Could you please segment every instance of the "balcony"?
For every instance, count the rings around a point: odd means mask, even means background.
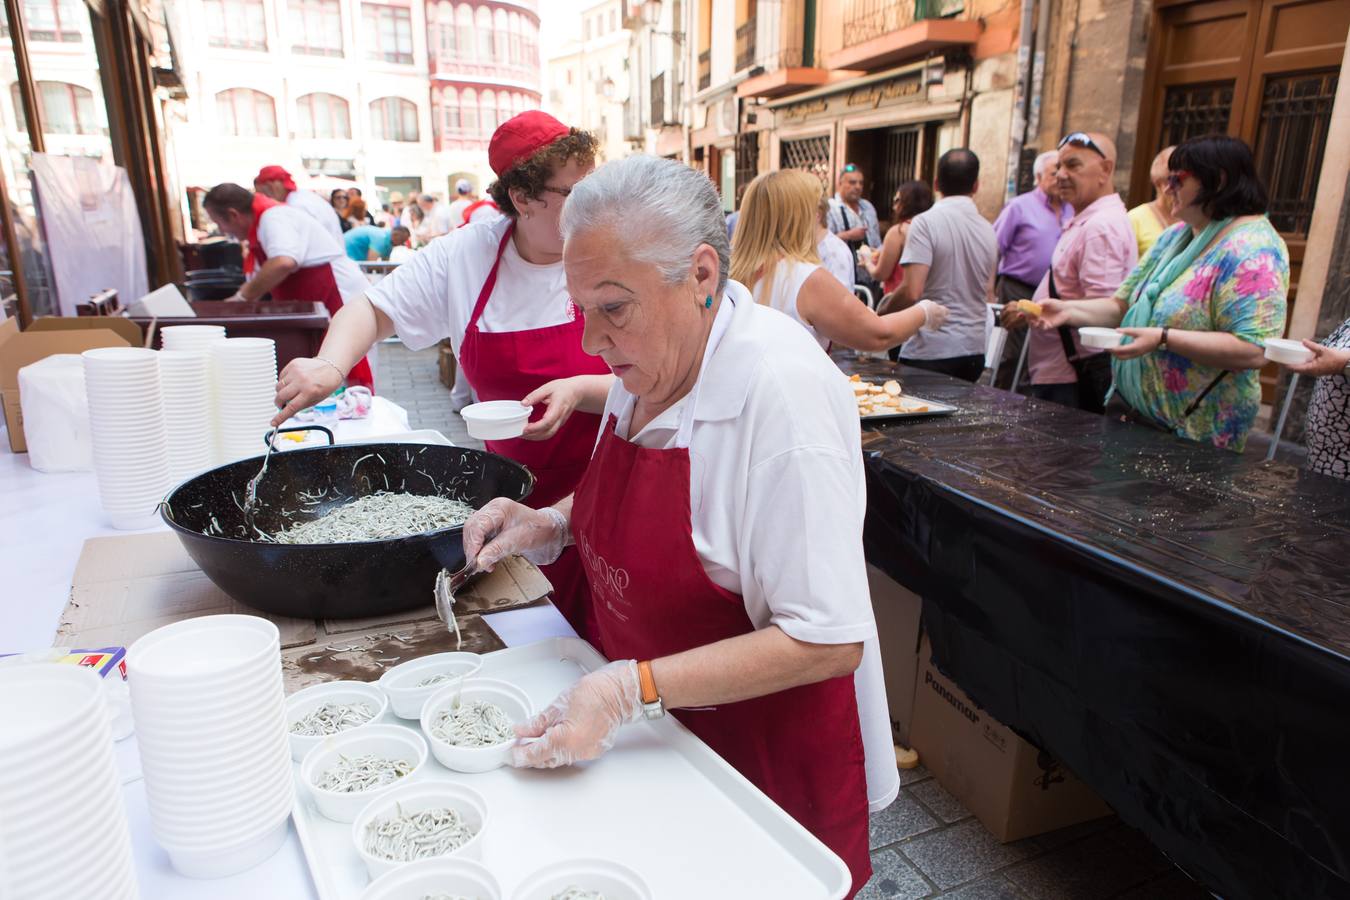
[[[756,51],[756,35],[758,23],[754,16],[736,27],[736,54],[735,71],[741,71],[755,65]]]
[[[698,91],[706,90],[711,84],[711,52],[709,48],[698,54]]]
[[[829,69],[876,69],[954,47],[974,45],[983,27],[979,21],[941,16],[963,8],[958,0],[850,0],[844,5],[843,48],[826,56],[825,63]]]
[[[814,33],[809,33],[801,3],[762,3],[758,3],[756,19],[757,33],[749,36],[755,54],[749,64],[750,77],[737,86],[737,96],[742,97],[773,98],[820,86],[842,75],[819,67],[814,48]]]
[[[651,80],[651,86],[650,107],[651,117],[650,126],[659,128],[666,123],[665,108],[665,73],[661,73]]]

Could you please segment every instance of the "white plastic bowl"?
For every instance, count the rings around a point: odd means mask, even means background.
[[[305,757],[300,769],[301,781],[306,785],[320,812],[333,821],[351,823],[369,802],[419,776],[428,756],[428,747],[421,735],[405,727],[394,725],[375,725],[356,729],[323,739],[320,744]],[[412,766],[409,774],[391,784],[360,792],[344,793],[321,789],[316,784],[320,777],[344,756],[350,759],[371,754],[382,758],[407,760]]]
[[[389,669],[382,674],[378,683],[388,696],[394,714],[403,719],[419,720],[425,701],[440,690],[458,680],[473,677],[481,669],[482,659],[478,654],[460,651],[433,654],[406,662]],[[417,687],[418,682],[442,673],[452,676],[450,680],[425,687]]]
[[[514,738],[489,747],[458,747],[436,738],[433,734],[433,728],[440,713],[457,702],[484,701],[500,707],[514,726],[533,717],[533,708],[528,696],[523,690],[509,683],[492,679],[470,679],[460,683],[451,683],[434,694],[425,702],[420,719],[421,726],[433,754],[441,764],[452,770],[465,773],[482,773],[509,763]]]
[[[644,879],[629,867],[604,859],[583,858],[561,861],[541,868],[526,878],[516,889],[512,900],[547,900],[570,887],[602,893],[607,900],[651,900],[652,894]]]
[[[29,746],[40,740],[52,740],[61,744],[63,735],[80,731],[76,726],[102,704],[102,685],[97,675],[85,668],[48,663],[40,665],[9,667],[0,672],[0,717],[6,724],[0,731],[0,749],[7,752]]]
[[[454,857],[481,860],[484,835],[488,824],[488,807],[482,795],[467,786],[445,781],[424,781],[399,786],[371,802],[359,813],[352,826],[352,838],[358,854],[365,863],[372,879],[376,879],[387,872],[407,865],[414,861],[401,862],[375,856],[365,851],[365,828],[374,821],[383,820],[395,815],[415,813],[438,808],[456,809],[474,834],[470,840],[441,858]]]
[[[361,702],[368,704],[376,713],[367,722],[346,731],[354,731],[362,727],[381,723],[388,707],[388,699],[378,685],[355,681],[335,681],[306,688],[291,695],[286,704],[286,723],[293,759],[298,762],[302,761],[307,753],[319,745],[326,736],[304,736],[290,733],[290,726],[305,715],[327,702],[346,704]]]
[[[1264,357],[1279,364],[1299,364],[1308,362],[1314,357],[1313,351],[1304,346],[1300,340],[1278,339],[1266,339]]]
[[[224,878],[253,868],[269,858],[284,844],[289,829],[289,814],[278,823],[259,834],[233,845],[203,849],[164,845],[174,869],[186,877],[204,879]]]
[[[157,629],[135,642],[127,652],[128,674],[134,689],[136,677],[173,684],[197,679],[213,681],[252,671],[275,658],[279,667],[279,631],[275,624],[262,617],[245,615],[216,615],[183,620]]]
[[[503,896],[499,882],[485,866],[472,860],[449,857],[440,857],[408,863],[371,883],[361,895],[360,900],[420,900],[429,895],[443,895],[473,897],[477,900],[502,900]]]
[[[1088,347],[1103,349],[1119,346],[1124,342],[1126,335],[1115,328],[1090,327],[1078,328],[1080,341]]]
[[[464,420],[470,435],[481,440],[499,440],[520,437],[529,419],[532,409],[516,401],[500,400],[476,403],[463,408],[460,413]]]

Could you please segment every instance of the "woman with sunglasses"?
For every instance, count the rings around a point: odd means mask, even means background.
[[[589,460],[600,425],[599,414],[613,376],[604,362],[582,350],[583,324],[568,293],[562,264],[561,209],[573,186],[593,170],[597,142],[591,134],[565,125],[541,111],[527,111],[508,120],[493,133],[488,150],[489,162],[498,179],[487,189],[504,216],[493,223],[472,223],[440,237],[334,317],[317,357],[296,359],[281,372],[276,397],[277,423],[333,393],[354,363],[378,341],[395,334],[414,351],[432,346],[448,336],[462,371],[480,400],[519,400],[536,408],[523,438],[487,442],[488,449],[527,465],[537,478],[529,503],[543,508],[574,492]],[[585,638],[584,583],[575,553],[570,551],[544,570],[555,588],[555,602],[577,631]],[[590,410],[581,398],[590,379],[604,382],[589,394],[599,398],[599,407]]]
[[[1241,452],[1260,407],[1259,370],[1264,363],[1264,342],[1283,333],[1289,275],[1287,246],[1266,217],[1267,193],[1257,176],[1251,151],[1242,141],[1223,135],[1212,135],[1181,142],[1169,157],[1168,195],[1178,223],[1167,230],[1112,297],[1076,301],[1045,300],[1037,328],[1118,326],[1130,341],[1110,350],[1114,383],[1106,412],[1196,441],[1207,441],[1220,448]]]

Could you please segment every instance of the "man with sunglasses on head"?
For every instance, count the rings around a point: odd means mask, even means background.
[[[1113,185],[1117,153],[1114,143],[1103,133],[1073,132],[1059,142],[1056,180],[1061,199],[1076,211],[1055,245],[1050,268],[1038,286],[1033,299],[1055,298],[1076,300],[1113,295],[1138,262],[1137,240],[1125,206]],[[1028,356],[1033,396],[1100,414],[1111,382],[1110,358],[1106,354],[1083,346],[1070,328],[1030,331]]]
[[[836,192],[830,203],[830,211],[827,220],[828,229],[847,244],[855,262],[855,283],[865,284],[873,295],[874,300],[880,298],[879,286],[858,259],[858,250],[865,245],[874,251],[881,247],[881,236],[876,208],[863,196],[864,178],[861,169],[851,162],[840,170],[836,183]]]

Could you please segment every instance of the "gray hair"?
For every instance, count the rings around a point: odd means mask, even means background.
[[[620,237],[630,258],[656,266],[666,283],[679,284],[689,277],[693,254],[701,244],[708,244],[717,252],[719,263],[718,295],[725,289],[730,265],[730,250],[721,200],[707,174],[672,160],[645,155],[636,155],[604,164],[575,185],[565,203],[560,223],[564,241],[581,231],[607,225]]]
[[[1041,177],[1045,170],[1047,165],[1053,166],[1058,164],[1058,151],[1045,151],[1037,156],[1033,164],[1033,175],[1037,180]]]

